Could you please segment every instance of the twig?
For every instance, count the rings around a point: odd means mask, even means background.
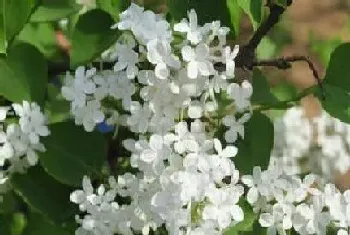
[[[287,57],[283,57],[275,59],[265,60],[255,61],[252,63],[252,67],[262,66],[267,67],[269,66],[284,70],[291,68],[293,62],[298,62],[302,61],[307,63],[309,67],[312,72],[315,79],[320,89],[322,97],[322,99],[325,99],[323,84],[315,67],[309,57],[305,56],[289,56]]]

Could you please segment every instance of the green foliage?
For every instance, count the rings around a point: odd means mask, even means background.
[[[329,84],[325,84],[324,86],[325,94],[326,99],[322,99],[320,94],[318,94],[319,97],[321,101],[323,108],[332,116],[337,118],[344,122],[349,123],[350,123],[350,95],[344,89]]]
[[[60,58],[62,53],[59,48],[57,44],[56,34],[53,23],[27,23],[23,29],[16,39],[16,41],[23,42],[31,44],[37,48],[47,59],[56,60]]]
[[[47,70],[46,63],[41,53],[31,45],[27,44],[19,44],[9,50],[8,57],[7,59],[0,59],[0,93],[9,100],[15,102],[22,102],[22,100],[35,101],[42,105],[43,102],[47,80]]]
[[[350,54],[350,43],[344,43],[339,46],[335,49],[331,55],[330,61],[327,69],[326,74],[324,81],[324,83],[332,85],[339,87],[343,89],[347,92],[350,92],[350,69],[349,62],[348,58]]]
[[[72,44],[71,59],[70,63],[72,68],[76,67],[79,65],[85,64],[91,61],[101,54],[105,50],[109,48],[116,40],[119,34],[118,31],[110,29],[114,22],[113,18],[106,12],[99,9],[95,9],[97,10],[92,10],[80,16],[72,36]]]
[[[36,213],[31,213],[30,215],[29,213],[27,225],[23,233],[23,235],[69,235],[70,233],[64,230],[64,229],[48,220],[43,215]]]
[[[43,22],[56,21],[67,17],[72,14],[80,10],[80,6],[76,4],[74,0],[61,0],[57,1],[47,0],[41,0],[41,1],[35,12],[33,14],[30,19],[31,22]]]
[[[12,214],[8,214],[0,215],[0,228],[1,234],[8,235],[21,235],[23,230],[25,226],[25,218],[23,214],[21,213],[16,213]]]
[[[257,69],[254,69],[253,74],[252,84],[253,88],[253,94],[251,98],[252,103],[255,104],[265,105],[274,104],[278,101],[276,97],[271,93],[269,84],[268,83],[267,78],[263,75],[261,71]]]
[[[14,174],[11,179],[10,182],[16,193],[21,196],[26,203],[31,206],[31,208],[42,214],[46,216],[51,220],[59,222],[62,222],[75,214],[74,206],[69,202],[70,189],[61,184],[60,184],[47,174],[39,165],[35,167],[31,167],[26,174]]]
[[[27,1],[19,0],[2,0],[5,1],[4,9],[5,21],[6,31],[5,29],[6,35],[6,39],[10,41],[11,42],[16,35],[20,33],[26,23],[31,15],[33,10],[35,9],[36,1],[34,0],[25,0]]]
[[[238,4],[249,17],[252,23],[254,29],[256,30],[257,28],[260,24],[263,18],[263,0],[237,0]]]
[[[130,0],[96,0],[96,6],[101,9],[107,12],[116,20],[119,18],[119,13],[126,9],[130,4]]]
[[[240,29],[240,25],[242,13],[242,9],[241,8],[236,0],[227,0],[227,7],[229,11],[230,15],[231,23],[233,30],[235,36],[239,35]]]
[[[64,184],[76,186],[81,185],[81,181],[84,175],[99,175],[107,153],[107,148],[106,143],[102,134],[95,132],[89,133],[85,132],[83,128],[77,126],[73,123],[67,122],[57,123],[48,126],[51,132],[50,136],[46,137],[43,141],[46,148],[46,152],[40,154],[40,159],[45,170],[56,179]]]
[[[238,146],[239,150],[237,155],[234,160],[236,166],[242,174],[250,174],[254,166],[261,166],[262,170],[266,169],[269,163],[270,155],[273,146],[274,140],[274,128],[273,124],[270,119],[265,115],[259,112],[253,112],[253,115],[245,127],[244,139],[238,142]],[[259,129],[259,132],[255,131]]]

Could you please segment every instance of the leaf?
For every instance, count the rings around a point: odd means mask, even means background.
[[[5,12],[4,1],[6,0],[0,0],[0,54],[5,54],[6,52],[6,34],[5,29],[6,31],[5,24]]]
[[[249,121],[245,127],[245,133],[244,140],[240,141],[237,146],[239,150],[237,155],[234,159],[235,164],[242,174],[250,174],[254,166],[261,166],[262,170],[267,169],[269,164],[270,154],[273,146],[274,140],[274,128],[273,124],[269,118],[265,115],[261,113],[255,111]]]
[[[239,233],[237,232],[248,231],[252,231],[253,229],[254,222],[256,221],[258,215],[255,213],[254,213],[253,209],[249,203],[243,198],[241,198],[238,204],[242,209],[244,213],[244,220],[240,222],[232,227],[228,229],[224,232],[224,235],[234,235]]]
[[[84,175],[99,175],[101,171],[102,166],[107,155],[107,146],[104,138],[102,134],[97,132],[88,133],[83,130],[84,129],[69,122],[65,122],[63,123],[56,123],[49,126],[51,134],[43,140],[46,150],[46,152],[40,154],[40,159],[44,168],[48,173],[61,182],[68,185],[79,186]]]
[[[4,0],[5,2],[5,16],[6,32],[6,36],[7,40],[12,41],[13,38],[18,34],[19,34],[22,29],[29,19],[34,8],[36,4],[36,0]]]
[[[61,19],[65,18],[79,11],[81,7],[73,1],[71,0],[41,0],[41,3],[33,14],[30,19],[31,22],[44,22],[57,21]]]
[[[325,98],[326,99],[321,99],[321,94],[317,93],[318,97],[319,97],[323,107],[330,115],[342,121],[350,124],[350,96],[346,91],[339,87],[328,84],[324,84]]]
[[[241,19],[242,13],[241,15],[242,10],[240,6],[238,4],[236,0],[227,0],[227,7],[229,11],[230,14],[231,24],[234,31],[234,35],[236,38],[239,34],[240,30],[240,25]]]
[[[27,226],[24,231],[22,235],[69,235],[69,233],[62,228],[54,224],[46,219],[43,215],[35,213],[30,213],[28,219]]]
[[[57,43],[56,35],[54,25],[50,23],[27,23],[23,29],[16,39],[18,41],[28,43],[34,46],[43,54],[45,58],[52,60],[56,59],[62,55],[62,51],[59,47]]]
[[[15,192],[21,196],[27,204],[37,211],[54,221],[60,222],[64,221],[75,214],[74,205],[69,202],[70,189],[61,184],[60,184],[51,177],[39,166],[35,166],[30,168],[26,174],[15,174],[11,176],[10,182]]]
[[[131,1],[129,0],[96,0],[96,4],[97,8],[99,8],[107,12],[116,20],[119,18],[119,14],[123,11],[129,6]]]
[[[327,69],[326,74],[324,81],[324,83],[339,87],[343,89],[348,92],[350,92],[350,68],[349,63],[350,47],[350,43],[344,43],[339,46],[335,49],[331,55],[330,61]]]
[[[243,10],[249,17],[252,23],[254,30],[256,30],[260,24],[262,20],[263,16],[263,0],[237,0],[239,5]]]
[[[34,47],[28,44],[22,43],[17,45],[9,50],[7,62],[10,67],[16,76],[24,85],[28,90],[31,101],[34,101],[41,105],[43,104],[44,100],[45,92],[48,79],[48,70],[46,62],[42,54]]]
[[[119,34],[117,30],[109,29],[114,23],[113,18],[107,13],[99,9],[95,9],[81,15],[75,27],[72,37],[72,42],[71,59],[70,63],[72,68],[76,67],[82,64],[85,64],[91,61],[100,55],[104,51],[110,47],[116,40]]]
[[[271,93],[269,85],[267,79],[262,73],[260,70],[254,68],[253,75],[252,83],[253,87],[253,94],[251,100],[254,104],[266,105],[271,104],[278,102],[278,99]]]

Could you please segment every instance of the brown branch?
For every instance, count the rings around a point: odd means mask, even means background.
[[[323,99],[325,99],[323,84],[315,67],[313,63],[308,56],[289,56],[287,57],[283,57],[275,59],[265,60],[255,61],[252,63],[252,67],[257,67],[261,66],[266,67],[275,67],[279,69],[285,70],[291,68],[293,62],[306,62],[311,70],[316,81],[320,89],[321,93]]]

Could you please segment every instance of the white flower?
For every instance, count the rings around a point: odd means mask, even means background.
[[[228,116],[224,117],[223,122],[224,125],[228,127],[229,127],[229,129],[225,134],[225,140],[230,143],[234,143],[237,139],[239,134],[244,140],[244,123],[245,123],[250,119],[251,115],[249,114],[244,114],[240,119],[236,120],[235,116]]]
[[[147,57],[149,61],[151,63],[156,65],[155,70],[155,74],[158,78],[163,79],[167,79],[170,74],[169,67],[176,69],[179,69],[181,66],[179,59],[179,58],[171,54],[171,47],[169,42],[156,39],[151,41],[147,44]]]
[[[130,106],[130,110],[131,114],[132,115],[127,118],[127,125],[130,126],[130,130],[134,132],[140,133],[144,133],[146,132],[148,128],[149,120],[151,113],[151,112],[147,104],[147,103],[142,106],[139,102],[133,101]]]
[[[182,56],[184,60],[184,61],[188,62],[187,67],[187,71],[188,77],[192,79],[196,79],[199,75],[208,76],[213,74],[214,68],[212,63],[210,60],[209,49],[208,45],[207,45],[203,43],[197,45],[195,49],[189,46],[184,46],[181,51]]]
[[[250,204],[253,204],[257,202],[260,194],[259,191],[259,187],[263,186],[262,185],[261,174],[261,169],[259,166],[255,166],[253,169],[253,175],[246,175],[242,176],[242,182],[249,187],[249,190],[247,194],[247,199]]]
[[[326,228],[329,223],[329,215],[327,212],[323,212],[324,204],[322,197],[317,196],[312,199],[313,204],[311,205],[302,204],[296,207],[296,216],[294,220],[294,226],[295,230],[302,233],[313,234],[326,234]]]
[[[231,78],[235,77],[234,76],[235,68],[235,61],[234,61],[239,51],[239,47],[237,44],[231,52],[231,46],[226,46],[223,50],[222,55],[223,53],[223,63],[226,64],[226,75]]]
[[[294,206],[290,204],[282,204],[278,203],[274,205],[273,205],[271,213],[262,213],[259,218],[259,222],[262,227],[267,227],[268,229],[268,233],[269,235],[276,234],[276,230],[277,231],[281,234],[286,234],[285,231],[291,229],[293,224],[292,223],[292,217],[294,209]]]
[[[142,44],[146,45],[150,41],[157,38],[163,40],[167,41],[171,41],[172,37],[171,38],[171,33],[169,30],[169,23],[151,11],[144,11],[144,8],[140,7],[133,3],[132,3],[130,7],[126,10],[120,14],[120,21],[116,24],[111,27],[113,28],[117,28],[120,30],[131,30],[134,35]]]
[[[68,100],[72,102],[71,106],[73,110],[77,108],[77,107],[81,107],[85,106],[87,97],[88,94],[92,94],[95,90],[95,85],[91,79],[96,73],[96,69],[95,68],[88,70],[85,71],[85,67],[81,66],[76,69],[75,73],[75,77],[71,76],[67,71],[64,87],[63,85],[61,89],[63,97]]]
[[[92,100],[87,102],[86,106],[84,107],[79,108],[74,111],[75,121],[76,125],[83,125],[85,130],[89,132],[93,131],[94,128],[97,123],[101,123],[104,119],[105,118],[104,114],[101,110],[101,103],[97,100]]]
[[[191,43],[196,45],[202,41],[205,32],[203,28],[198,26],[197,14],[194,9],[191,9],[188,13],[189,22],[187,19],[183,19],[181,22],[174,25],[174,30],[180,32],[185,33],[187,34],[187,38]]]
[[[114,66],[114,71],[118,72],[123,70],[126,69],[126,74],[129,79],[133,79],[138,73],[138,68],[136,65],[138,62],[138,53],[135,52],[129,45],[119,44],[118,44],[116,49],[117,57],[118,60]]]
[[[39,137],[42,136],[48,136],[50,132],[49,131],[48,127],[46,125],[46,119],[44,115],[41,111],[39,106],[35,103],[30,103],[26,101],[23,101],[23,105],[17,104],[13,104],[13,107],[17,115],[20,117],[19,122],[21,129],[24,133],[28,134],[30,142],[33,144],[38,144],[39,142]]]
[[[235,104],[238,111],[241,111],[246,109],[250,107],[250,100],[249,100],[252,94],[253,90],[252,86],[247,80],[243,81],[241,85],[239,85],[235,83],[231,83],[227,88],[227,93],[231,99],[232,98],[235,102]]]

